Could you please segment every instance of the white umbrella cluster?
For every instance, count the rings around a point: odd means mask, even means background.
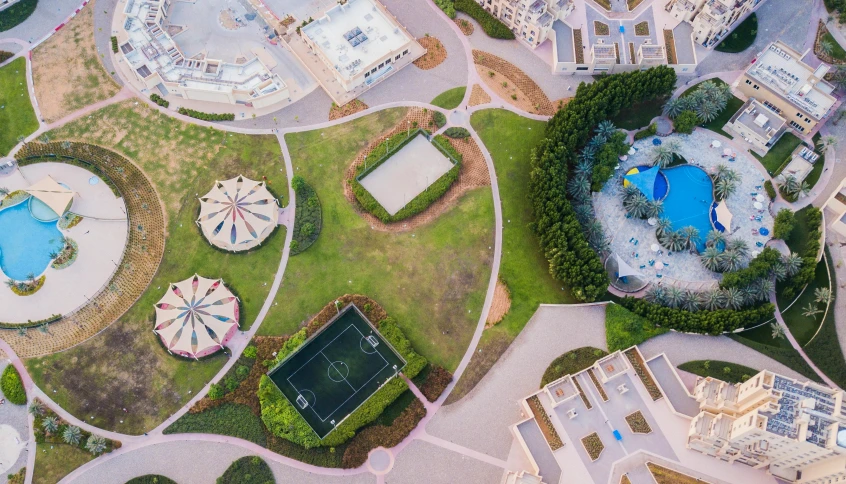
[[[256,246],[268,236],[277,224],[278,214],[278,202],[266,187],[264,182],[255,181],[239,175],[238,177],[224,181],[217,181],[212,189],[200,199],[201,205],[200,214],[197,222],[206,238],[214,245],[227,250],[236,251],[246,250]]]
[[[156,305],[156,319],[154,331],[161,339],[168,351],[184,356],[196,358],[210,354],[220,349],[239,325],[239,309],[237,299],[221,280],[208,279],[195,275],[189,279],[170,285],[166,293]]]

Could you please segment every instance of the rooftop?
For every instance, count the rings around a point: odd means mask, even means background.
[[[822,79],[829,70],[829,65],[822,64],[815,69],[801,61],[801,54],[788,47],[780,42],[773,42],[747,70],[747,75],[789,101],[796,106],[810,114],[817,120],[821,119],[837,100],[829,94],[833,91],[833,87]]]
[[[379,61],[411,40],[409,36],[394,19],[390,18],[371,0],[351,0],[343,5],[338,5],[327,11],[325,16],[307,25],[302,30],[321,50],[323,54],[343,77],[349,80],[363,69]]]
[[[837,424],[839,415],[835,416],[835,408],[837,407],[836,396],[833,392],[827,391],[810,384],[800,384],[775,374],[773,388],[782,393],[778,401],[779,407],[778,412],[761,411],[761,415],[768,417],[767,431],[786,437],[795,439],[799,437],[801,424],[807,424],[806,441],[825,448],[831,435],[831,424]]]
[[[786,122],[781,116],[767,108],[757,100],[751,99],[733,116],[732,122],[737,122],[743,125],[750,130],[767,139],[771,138],[785,126]]]

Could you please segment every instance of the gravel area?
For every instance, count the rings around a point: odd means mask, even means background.
[[[553,359],[570,350],[585,346],[605,348],[605,307],[601,305],[590,306],[541,306],[505,353],[475,388],[459,402],[441,408],[426,428],[430,434],[503,460],[508,458],[512,437],[508,427],[521,419],[518,400],[538,389],[544,372]]]
[[[385,476],[385,484],[417,484],[423,482],[427,484],[481,483],[498,483],[503,473],[503,469],[445,449],[424,441],[416,440],[408,445],[397,457],[391,472]]]
[[[666,251],[656,253],[651,250],[651,246],[658,243],[655,228],[642,219],[628,218],[622,204],[621,191],[621,179],[630,168],[640,165],[651,165],[656,147],[652,144],[653,136],[635,143],[636,154],[629,156],[627,161],[620,163],[620,168],[600,192],[594,195],[594,204],[597,219],[603,223],[607,235],[611,240],[611,250],[616,253],[635,269],[640,271],[652,282],[662,281],[687,286],[708,285],[720,279],[720,274],[709,271],[701,263],[698,255],[687,251],[675,252],[669,257]],[[678,141],[681,155],[690,163],[699,166],[709,172],[721,163],[737,172],[741,179],[738,189],[726,201],[733,216],[731,234],[727,237],[741,239],[747,242],[750,251],[760,251],[763,247],[757,247],[755,243],[766,243],[769,238],[751,232],[765,226],[772,234],[773,218],[767,210],[759,211],[753,207],[754,199],[753,193],[767,195],[763,188],[763,179],[758,162],[746,153],[736,149],[737,161],[731,162],[721,156],[727,140],[711,131],[697,128],[692,135],[673,135],[663,138],[664,144],[673,139]],[[716,138],[724,140],[722,148],[710,148],[710,144]],[[659,270],[649,261],[660,261],[668,265]],[[700,237],[704,240],[707,234],[700,232]],[[671,183],[670,193],[675,189]],[[760,217],[760,221],[749,218]]]
[[[41,0],[33,13],[27,20],[15,27],[5,32],[0,32],[0,41],[4,38],[15,38],[30,42],[30,43],[38,40],[49,33],[56,27],[62,23],[81,5],[83,0]]]
[[[15,405],[8,402],[0,406],[0,423],[12,426],[19,434],[22,441],[28,440],[29,431],[28,420],[26,405]],[[8,474],[13,474],[26,465],[27,455],[27,451],[21,451],[15,464],[5,472],[0,473],[0,484],[6,484]],[[0,364],[0,375],[8,364],[4,359]],[[0,399],[5,397],[0,390]]]
[[[807,378],[766,356],[725,336],[717,337],[670,332],[653,338],[638,346],[645,358],[649,359],[663,352],[674,366],[690,361],[699,360],[717,360],[726,361],[743,365],[760,370],[765,369],[806,382]]]
[[[134,477],[149,474],[159,474],[170,478],[181,484],[205,484],[214,483],[224,472],[234,460],[254,453],[235,445],[200,441],[184,441],[156,444],[142,448],[105,461],[89,470],[74,480],[74,484],[122,484]],[[353,476],[329,476],[312,474],[280,463],[265,459],[273,471],[277,483],[316,484],[362,484],[375,482],[375,476],[366,473]]]

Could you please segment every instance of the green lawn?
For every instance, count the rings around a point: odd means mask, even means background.
[[[74,446],[64,444],[48,443],[38,443],[36,447],[36,456],[32,482],[35,484],[55,484],[68,474],[77,468],[94,459],[94,455],[86,451]]]
[[[332,128],[287,135],[286,139],[296,172],[312,185],[320,199],[323,213],[323,224],[320,237],[307,251],[290,259],[279,294],[260,331],[264,335],[290,334],[328,303],[343,294],[356,293],[373,297],[396,320],[417,351],[434,363],[452,370],[457,366],[466,349],[479,318],[490,276],[494,231],[492,194],[489,188],[473,190],[464,196],[453,208],[430,223],[412,231],[396,233],[373,230],[345,197],[342,189],[344,173],[358,152],[384,131],[397,124],[405,114],[405,108],[384,111]]]
[[[790,132],[786,132],[782,136],[770,149],[766,155],[762,157],[751,151],[750,152],[753,156],[761,162],[771,176],[775,177],[782,171],[790,155],[793,151],[802,141]]]
[[[528,189],[531,151],[544,137],[546,123],[524,118],[505,110],[483,110],[473,114],[471,121],[493,159],[501,198],[504,223],[502,257],[499,275],[510,290],[511,300],[510,310],[501,322],[484,332],[480,345],[481,353],[477,352],[450,397],[452,401],[466,394],[484,376],[523,328],[541,303],[571,303],[576,300],[549,275],[547,260],[543,256],[537,237],[528,226],[533,219],[532,207],[527,195]]]
[[[842,62],[846,62],[846,51],[833,37],[830,32],[826,32],[822,37],[822,41],[827,41],[831,43],[832,47],[832,51],[829,55],[833,58]]]
[[[830,309],[824,320],[816,337],[804,347],[804,351],[820,370],[824,373],[838,386],[842,388],[846,383],[846,363],[837,333],[837,323],[834,316],[834,311]],[[828,264],[831,278],[836,281],[835,269],[828,246],[826,246],[824,256]]]
[[[815,305],[821,310],[825,311],[825,305],[815,302],[814,290],[818,288],[829,288],[830,284],[825,262],[826,261],[822,260],[817,264],[814,280],[810,283],[787,311],[782,312],[783,319],[800,346],[805,346],[814,336],[823,320],[824,313],[820,313],[814,317],[808,317],[803,315],[804,309],[809,303]],[[836,286],[834,290],[836,293]]]
[[[466,91],[466,87],[462,86],[445,91],[434,98],[430,103],[434,105],[446,109],[453,109],[459,106],[465,95]]]
[[[633,105],[620,111],[617,115],[610,118],[616,127],[628,130],[634,130],[647,127],[652,119],[662,114],[663,107],[666,102],[666,97],[657,98]]]
[[[803,254],[806,250],[809,240],[807,236],[810,231],[808,220],[808,213],[812,206],[808,206],[795,212],[794,218],[795,224],[793,229],[788,237],[785,241],[791,251],[798,254]]]
[[[551,362],[543,374],[539,387],[542,388],[546,385],[566,375],[571,375],[579,372],[593,365],[595,361],[609,354],[604,350],[592,347],[582,347],[570,351],[558,357]]]
[[[631,312],[621,306],[614,304],[608,304],[606,308],[606,340],[609,351],[623,350],[635,345],[639,345],[652,337],[665,333],[666,329],[656,327],[646,319]]]
[[[0,106],[4,106],[0,111],[0,156],[5,156],[17,143],[20,136],[28,136],[37,130],[39,125],[29,97],[26,78],[26,64],[24,58],[19,58],[0,69]]]
[[[27,360],[28,370],[38,385],[66,410],[92,424],[105,429],[138,434],[152,429],[191,398],[225,363],[226,357],[220,354],[198,362],[169,355],[152,332],[155,303],[161,298],[168,283],[182,280],[196,273],[209,277],[220,277],[241,296],[241,329],[249,328],[264,302],[279,264],[285,237],[285,228],[278,229],[258,250],[245,254],[227,254],[212,248],[194,225],[199,205],[197,198],[211,188],[214,182],[241,174],[255,179],[265,175],[276,194],[287,194],[287,182],[279,146],[275,136],[252,136],[226,133],[180,122],[150,109],[145,104],[128,101],[106,108],[49,133],[50,138],[92,142],[121,153],[140,166],[151,180],[163,202],[167,219],[167,239],[163,260],[153,281],[133,307],[116,322],[100,333],[72,349],[46,357]]]
[[[806,176],[805,180],[808,184],[810,188],[813,188],[819,180],[823,172],[825,161],[825,149],[821,153],[818,148],[817,151],[820,156],[814,164],[810,173]],[[815,147],[821,138],[821,136],[818,132],[812,139]]]
[[[759,372],[759,370],[730,362],[715,360],[694,360],[679,365],[678,368],[702,377],[710,377],[731,383],[740,383],[745,381]]]
[[[733,95],[728,101],[723,111],[713,120],[707,123],[701,124],[700,126],[723,135],[730,139],[734,139],[732,135],[722,130],[723,127],[738,110],[743,106],[744,102]],[[683,97],[698,89],[698,83],[685,91],[682,95]],[[726,83],[717,77],[713,79],[709,80],[718,86]]]
[[[743,51],[750,47],[755,41],[757,33],[758,25],[756,13],[753,12],[724,39],[715,49],[720,52],[731,53],[738,53]]]

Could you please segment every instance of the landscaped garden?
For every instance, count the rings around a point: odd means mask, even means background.
[[[714,49],[720,52],[731,53],[738,53],[743,51],[752,46],[756,38],[757,34],[758,25],[756,13],[754,11],[730,33]]]
[[[639,344],[653,337],[668,332],[665,328],[657,327],[648,320],[631,312],[617,304],[607,304],[606,309],[606,339],[609,352],[626,349]]]
[[[450,110],[459,106],[465,95],[466,91],[466,86],[461,86],[445,91],[434,98],[431,102],[433,105]]]
[[[794,149],[801,143],[801,139],[789,132],[785,132],[779,139],[770,149],[765,156],[762,157],[750,150],[750,152],[767,170],[770,175],[774,177],[779,175],[789,161],[790,156]]]
[[[161,296],[163,287],[197,273],[208,277],[221,278],[239,295],[241,303],[241,329],[247,329],[253,323],[268,293],[278,266],[285,238],[285,229],[277,230],[260,248],[245,254],[227,254],[212,247],[195,224],[199,208],[198,196],[219,180],[242,174],[257,179],[266,176],[269,187],[285,194],[287,183],[279,146],[274,136],[250,136],[223,132],[184,123],[160,114],[143,104],[127,101],[106,108],[49,133],[50,138],[83,140],[115,150],[137,164],[149,178],[162,202],[168,222],[164,257],[153,282],[131,309],[107,329],[70,350],[44,357],[26,360],[28,370],[37,384],[65,409],[99,427],[127,433],[141,433],[152,429],[192,397],[225,364],[226,356],[220,355],[199,361],[191,361],[169,355],[153,333],[154,304]]]
[[[686,362],[678,366],[679,369],[689,372],[702,377],[710,377],[730,383],[740,383],[744,382],[759,372],[758,370],[741,365],[724,361],[714,360],[696,360]]]
[[[598,360],[608,355],[608,353],[601,349],[590,347],[582,347],[570,351],[560,356],[551,362],[545,371],[540,384],[540,388],[566,375],[572,375],[582,371],[590,367]]]
[[[35,10],[39,0],[21,0],[10,7],[0,12],[0,33],[9,30],[25,21]]]
[[[587,453],[591,460],[594,461],[598,459],[604,449],[604,445],[599,436],[596,432],[595,432],[586,436],[581,439],[581,443],[584,449]]]
[[[637,411],[633,413],[626,416],[625,419],[632,433],[639,434],[648,434],[652,432],[652,430],[641,411]]]
[[[26,59],[18,58],[0,69],[0,105],[5,106],[0,112],[0,156],[5,156],[18,143],[19,138],[28,136],[38,129],[39,124],[29,98],[26,76]],[[0,13],[3,14],[26,2],[21,2]]]

